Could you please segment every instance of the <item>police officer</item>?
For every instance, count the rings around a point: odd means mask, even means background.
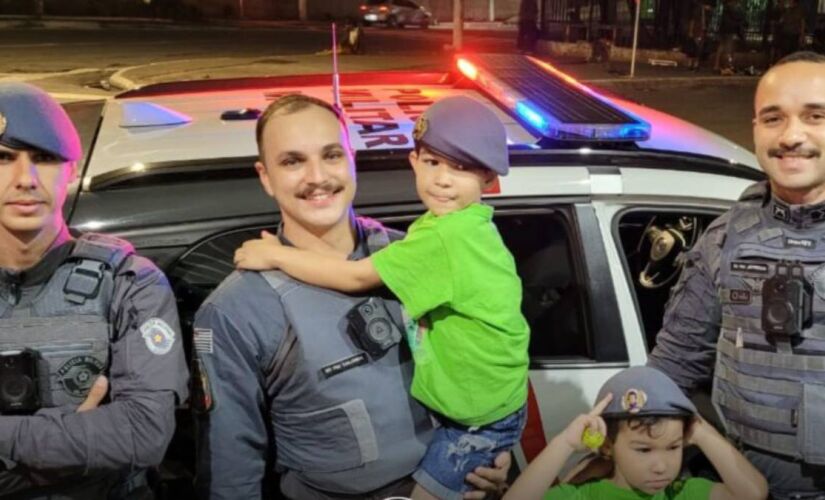
[[[174,406],[187,398],[187,373],[182,351],[175,302],[166,278],[150,261],[137,256],[127,241],[96,234],[73,235],[65,224],[62,210],[70,183],[76,179],[76,162],[82,157],[78,134],[62,107],[42,90],[27,84],[0,84],[0,463],[0,494],[15,494],[15,498],[140,498],[149,496],[144,472],[160,463],[174,430]],[[107,398],[97,405],[109,386]]]
[[[698,244],[685,255],[685,267],[665,312],[664,323],[648,363],[668,373],[687,392],[712,383],[712,398],[729,435],[769,481],[773,498],[825,498],[825,290],[825,82],[825,56],[801,51],[785,58],[767,72],[758,83],[755,100],[754,137],[756,155],[769,180],[747,190],[738,204],[711,224]]]
[[[375,342],[365,348],[364,328],[347,314],[368,297],[351,296],[302,284],[279,272],[236,272],[229,276],[204,303],[195,318],[196,381],[198,393],[192,397],[199,411],[197,485],[199,497],[216,499],[261,498],[277,490],[267,479],[273,468],[280,474],[280,490],[286,497],[296,499],[378,499],[410,493],[414,484],[410,476],[425,453],[433,429],[427,412],[409,394],[413,366],[409,352],[398,336],[394,342]],[[359,259],[401,236],[372,220],[354,217],[351,204],[355,193],[355,168],[347,134],[340,111],[321,100],[294,94],[275,101],[259,119],[257,130],[260,159],[256,166],[264,191],[278,202],[282,220],[278,235],[285,244],[328,252],[344,258]],[[507,453],[496,458],[498,469],[481,469],[467,476],[477,488],[493,490],[504,481],[510,459]],[[394,299],[371,301],[367,315],[384,314],[395,324],[402,324],[400,307]],[[481,498],[486,493],[477,490],[471,497]]]

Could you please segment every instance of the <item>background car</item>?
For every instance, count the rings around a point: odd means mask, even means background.
[[[362,21],[368,25],[379,23],[395,28],[410,25],[418,26],[422,28],[426,28],[433,23],[433,17],[431,13],[423,7],[411,0],[366,0],[365,4],[360,5],[359,9]]]
[[[408,162],[415,119],[432,102],[450,95],[466,95],[489,106],[505,124],[511,148],[511,171],[485,194],[485,202],[495,207],[495,222],[515,261],[523,287],[523,312],[531,328],[528,418],[523,438],[514,452],[516,467],[523,467],[574,417],[590,408],[602,383],[624,367],[644,364],[662,323],[663,308],[679,270],[679,254],[693,244],[706,226],[735,202],[746,187],[764,178],[753,155],[736,144],[684,121],[631,102],[602,96],[541,61],[508,54],[458,59],[458,70],[434,73],[408,72],[342,74],[340,95],[358,168],[357,212],[402,230],[423,211]],[[110,232],[132,241],[139,252],[155,261],[166,273],[176,292],[187,350],[191,352],[191,328],[195,311],[216,286],[234,270],[233,253],[245,240],[256,238],[262,229],[276,231],[280,217],[276,203],[263,192],[253,166],[257,158],[254,123],[262,110],[272,101],[286,94],[301,93],[333,101],[328,74],[155,85],[124,94],[104,104],[78,104],[69,110],[85,124],[81,129],[88,155],[79,185],[65,211],[74,230]],[[168,480],[167,498],[186,498],[194,446],[187,412],[183,411],[163,472]]]

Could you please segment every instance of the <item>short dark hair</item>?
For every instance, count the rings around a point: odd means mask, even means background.
[[[636,430],[641,429],[645,431],[649,437],[653,438],[653,428],[663,420],[668,419],[672,419],[683,420],[686,429],[693,417],[688,416],[641,416],[643,417],[621,418],[606,418],[605,422],[607,426],[607,438],[614,442],[618,434],[620,423],[623,421],[627,422],[627,425],[630,430]]]
[[[296,113],[312,106],[315,106],[326,110],[333,114],[341,124],[346,131],[346,124],[344,116],[341,110],[335,106],[321,99],[300,94],[288,94],[272,102],[265,110],[259,118],[256,125],[256,140],[260,157],[262,160],[264,156],[263,149],[263,133],[267,124],[273,116],[280,115],[287,115]]]
[[[812,63],[825,64],[825,55],[810,51],[797,51],[782,58],[771,67],[781,66],[781,65],[798,62],[807,62]]]

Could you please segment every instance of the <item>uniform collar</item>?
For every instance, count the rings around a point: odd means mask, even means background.
[[[75,244],[75,240],[69,240],[59,246],[52,248],[33,266],[22,271],[18,271],[0,268],[0,286],[5,288],[11,285],[22,288],[39,285],[47,281],[53,274],[56,268],[66,259],[73,249]]]
[[[770,216],[777,220],[800,229],[817,226],[825,222],[825,202],[811,205],[795,205],[789,204],[779,199],[772,193],[766,207]]]
[[[367,236],[369,235],[356,216],[354,219],[356,241],[355,242],[355,247],[352,253],[349,253],[348,260],[358,260],[369,256],[370,254],[367,244]],[[283,222],[280,222],[277,229],[277,236],[281,243],[287,246],[295,247],[295,245],[285,237],[283,230]]]

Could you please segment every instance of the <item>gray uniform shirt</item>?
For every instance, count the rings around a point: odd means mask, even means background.
[[[722,306],[719,299],[720,265],[731,211],[722,215],[711,224],[692,250],[685,254],[684,268],[678,281],[671,291],[671,297],[666,307],[662,329],[658,334],[655,347],[649,356],[648,365],[659,369],[667,374],[686,392],[690,393],[698,389],[710,390],[722,317]],[[754,449],[749,449],[744,453],[768,479],[773,496],[795,492],[825,492],[825,470],[807,465]],[[825,235],[825,223],[820,222],[799,227],[810,227],[811,238],[821,240]],[[765,203],[763,210],[771,211],[770,203]],[[750,200],[745,203],[760,203],[760,200]]]
[[[49,491],[59,491],[59,497],[72,497],[70,492],[84,489],[100,473],[123,473],[158,465],[162,460],[175,428],[174,413],[175,405],[186,400],[188,376],[182,345],[175,300],[166,277],[154,264],[142,257],[130,256],[116,275],[109,319],[115,331],[114,341],[110,344],[109,399],[95,410],[79,413],[60,408],[43,409],[31,416],[0,416],[0,458],[11,469],[0,473],[0,490],[24,487],[31,492],[23,497],[39,497],[38,486],[50,486]],[[20,273],[0,270],[0,299],[13,304],[24,305],[32,300],[72,248],[73,241],[51,250],[35,267]],[[170,327],[175,339],[171,349],[163,354],[153,354],[141,329],[147,322],[158,319]],[[87,493],[78,493],[77,498],[95,498]]]
[[[229,276],[200,308],[195,320],[196,371],[193,375],[202,387],[193,396],[195,408],[200,406],[202,413],[198,419],[198,459],[196,484],[199,497],[214,499],[257,499],[277,492],[275,482],[266,480],[274,467],[275,420],[301,409],[279,407],[275,401],[281,395],[298,391],[313,392],[301,377],[301,368],[314,363],[305,359],[307,349],[298,341],[281,360],[275,361],[278,350],[290,325],[281,298],[258,272],[236,272]],[[334,376],[325,390],[362,391],[364,399],[372,401],[375,394],[390,394],[379,412],[370,416],[388,427],[398,425],[396,438],[377,459],[352,473],[346,486],[353,491],[371,491],[388,485],[411,473],[426,450],[432,428],[424,409],[409,397],[411,361],[398,359],[402,352],[397,347],[378,363],[361,366],[363,385],[340,385],[345,375]],[[324,290],[316,300],[310,307],[319,321],[318,337],[339,335],[344,318],[330,306],[340,306],[340,293]],[[291,498],[314,498],[322,493],[306,483],[308,471],[294,470],[287,466],[281,471],[282,487]],[[344,451],[321,439],[314,448],[332,462]],[[362,238],[350,259],[364,258],[369,253]],[[349,472],[337,472],[341,463],[329,464],[328,477]],[[365,494],[350,492],[348,498],[366,498]],[[397,492],[392,484],[381,499]],[[313,421],[294,425],[311,429]],[[310,396],[323,397],[319,389]]]

